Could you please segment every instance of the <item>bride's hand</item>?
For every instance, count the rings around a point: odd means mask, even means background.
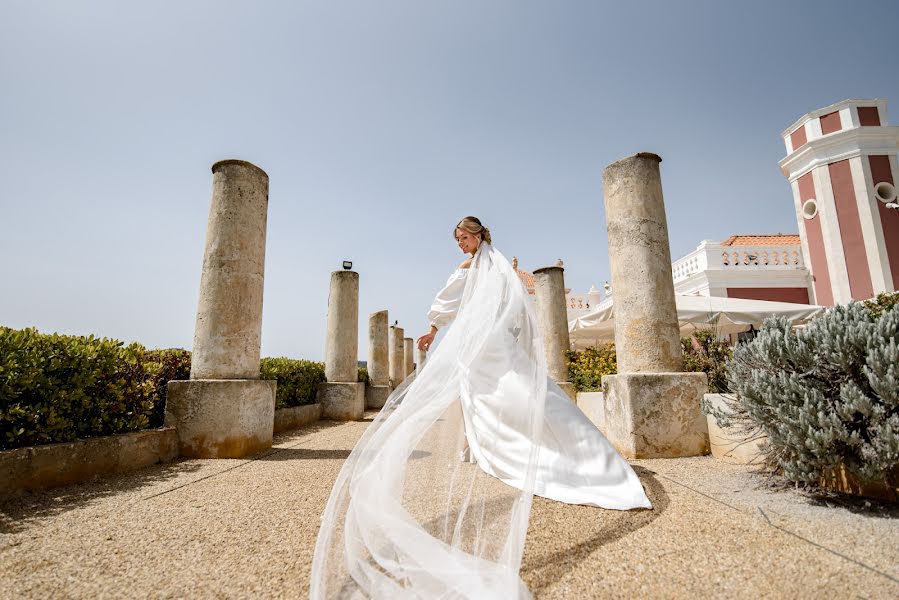
[[[435,334],[430,332],[418,338],[417,345],[418,349],[423,351],[427,351],[434,340]]]

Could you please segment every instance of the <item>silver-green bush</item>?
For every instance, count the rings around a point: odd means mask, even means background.
[[[769,319],[755,339],[734,349],[734,358],[728,364],[728,379],[736,397],[730,408],[734,413],[731,418],[705,407],[724,427],[732,420],[746,428],[756,423],[767,435],[769,444],[765,450],[767,461],[789,480],[800,483],[817,483],[833,469],[841,465],[863,480],[892,481],[899,466],[899,307],[892,308],[875,317],[861,302],[832,308],[802,329],[794,330],[783,319]]]

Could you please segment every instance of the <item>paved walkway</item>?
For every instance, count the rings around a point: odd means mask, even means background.
[[[190,460],[146,469],[133,474],[26,497],[0,505],[0,598],[306,598],[313,546],[321,513],[337,471],[367,424],[363,423],[322,423],[277,437],[275,449],[249,460]],[[818,504],[791,490],[771,491],[744,467],[730,466],[704,458],[634,462],[656,510],[616,512],[535,499],[522,573],[537,598],[643,597],[662,598],[899,598],[899,508],[832,507]]]

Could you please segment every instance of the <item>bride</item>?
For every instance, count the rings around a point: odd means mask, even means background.
[[[527,292],[510,263],[492,245],[490,233],[477,218],[468,216],[455,225],[454,236],[461,250],[471,256],[452,274],[428,313],[432,329],[418,340],[419,349],[429,350],[439,329],[447,331],[423,368],[398,386],[355,447],[340,472],[323,515],[312,566],[311,598],[530,598],[530,594],[518,575],[533,494],[563,502],[621,510],[652,507],[635,472],[558,386],[547,378],[542,336]]]

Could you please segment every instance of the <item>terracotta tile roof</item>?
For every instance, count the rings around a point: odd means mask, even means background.
[[[511,262],[513,268],[516,272],[530,295],[535,295],[535,281],[533,273],[518,269],[518,258],[513,256],[512,263]],[[565,288],[565,294],[570,294],[570,288]],[[557,265],[561,267],[561,260]]]
[[[762,246],[775,245],[779,246],[796,245],[800,245],[800,236],[797,234],[768,234],[766,235],[733,235],[720,243],[724,246]]]
[[[527,289],[529,294],[535,294],[535,285],[534,278],[533,274],[525,271],[520,270],[516,268],[516,272],[524,285]]]

